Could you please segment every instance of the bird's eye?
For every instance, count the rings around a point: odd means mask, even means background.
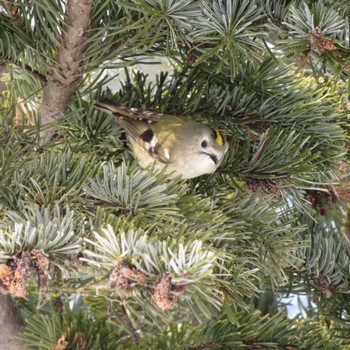
[[[208,142],[205,140],[203,140],[201,144],[202,149],[203,148],[206,148],[208,146]]]

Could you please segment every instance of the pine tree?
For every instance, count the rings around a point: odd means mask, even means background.
[[[348,145],[350,45],[349,5],[347,1],[252,0],[49,0],[12,1],[2,0],[0,10],[0,59],[6,71],[2,78],[0,141],[0,291],[13,297],[25,323],[22,338],[30,349],[184,349],[349,349],[350,231]],[[164,173],[140,168],[130,152],[124,133],[112,118],[94,108],[94,102],[106,98],[120,105],[188,117],[222,130],[230,145],[224,163],[216,173],[191,180],[168,179]],[[305,317],[288,318],[283,297],[306,296]],[[168,59],[172,68],[152,79],[139,67]],[[109,87],[123,73],[125,78],[116,92]]]

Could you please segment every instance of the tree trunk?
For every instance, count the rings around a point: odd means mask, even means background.
[[[90,20],[92,1],[88,0],[80,1],[68,0],[65,15],[65,23],[62,38],[62,43],[57,52],[56,65],[52,71],[47,73],[47,83],[43,91],[43,99],[42,106],[40,110],[40,122],[41,126],[51,123],[60,118],[67,106],[73,93],[74,89],[81,78],[83,73],[80,68],[83,57]],[[56,129],[52,127],[41,133],[41,144],[48,143]]]
[[[13,350],[21,343],[16,337],[21,328],[23,324],[22,320],[10,296],[6,295],[0,294],[0,349]]]

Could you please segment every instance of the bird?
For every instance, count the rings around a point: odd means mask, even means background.
[[[153,164],[157,170],[166,167],[165,171],[171,178],[179,175],[184,179],[191,179],[206,174],[213,174],[222,163],[225,154],[228,150],[228,144],[224,136],[219,130],[211,128],[203,124],[188,118],[180,116],[163,114],[151,111],[145,111],[135,108],[120,106],[110,101],[96,101],[94,105],[97,109],[115,117],[116,121],[124,130],[131,146],[132,152],[141,167],[145,168]]]

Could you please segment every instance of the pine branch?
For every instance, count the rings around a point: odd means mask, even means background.
[[[57,69],[52,71],[48,78],[49,82],[44,90],[43,97],[43,104],[40,112],[41,118],[41,124],[44,125],[52,122],[59,118],[65,109],[73,93],[74,89],[82,76],[83,72],[80,68],[82,57],[85,47],[87,37],[86,33],[89,27],[92,2],[91,0],[81,1],[68,0],[65,15],[65,24],[63,30],[62,43],[58,50],[56,63]],[[45,132],[42,142],[44,143],[48,141],[56,130],[52,128]]]

